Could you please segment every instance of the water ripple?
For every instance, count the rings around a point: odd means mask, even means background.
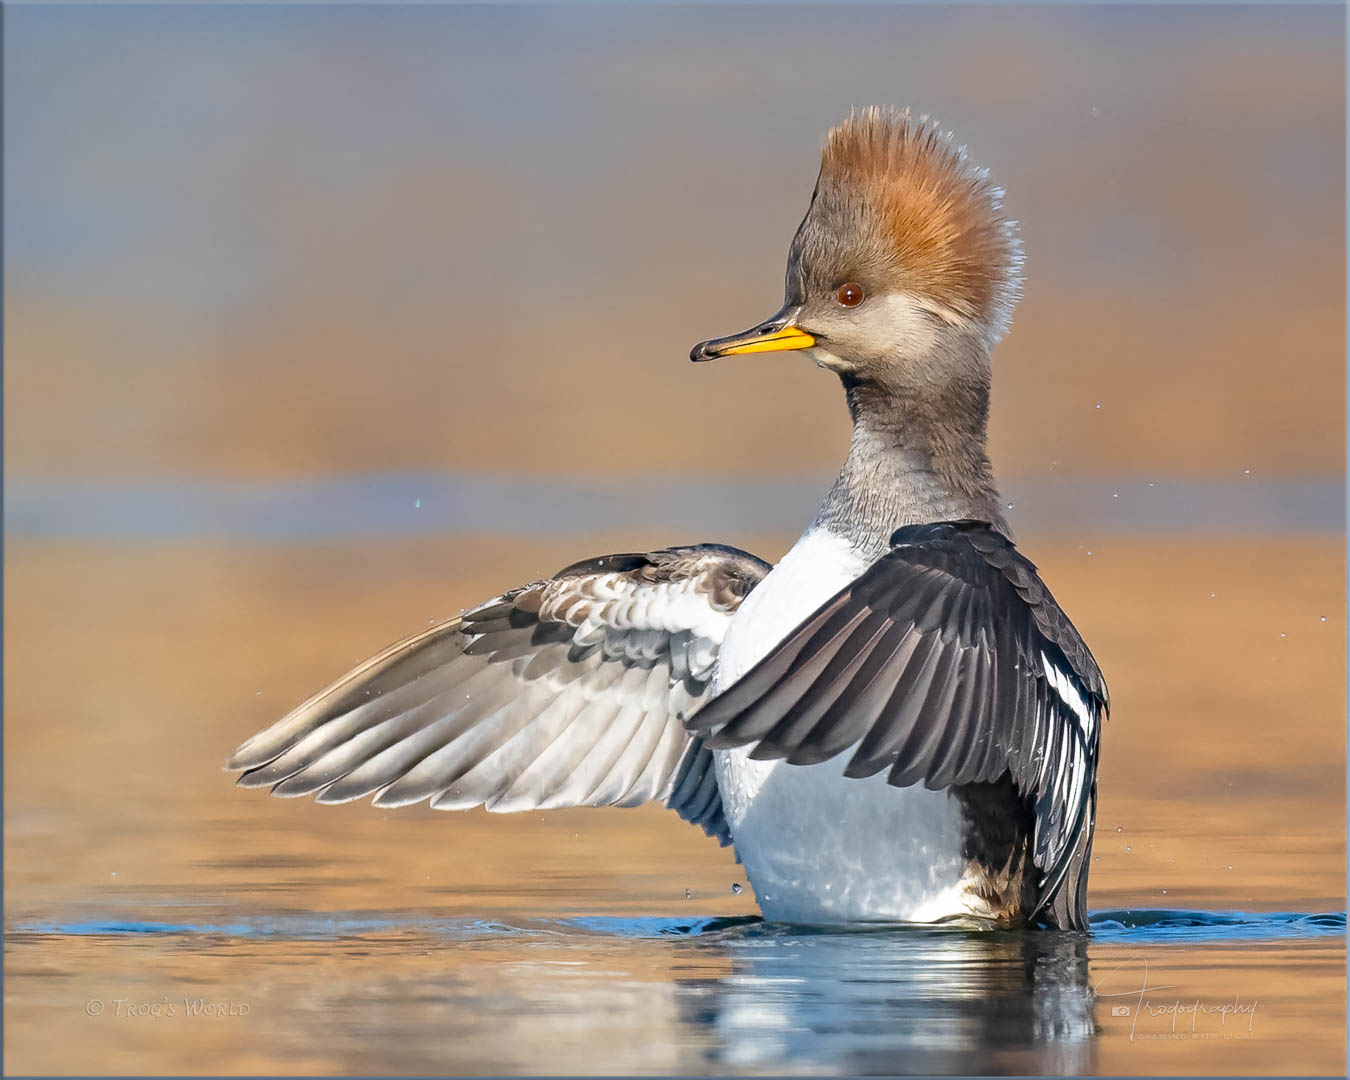
[[[844,934],[911,935],[963,935],[981,932],[955,928],[878,926],[841,928],[796,926],[768,923],[756,916],[681,918],[658,916],[584,916],[552,920],[528,920],[515,924],[483,919],[447,919],[302,913],[298,914],[242,917],[225,921],[183,922],[108,919],[35,922],[10,926],[11,934],[90,936],[187,935],[297,939],[331,939],[400,933],[429,934],[463,942],[494,937],[559,937],[596,936],[629,939],[711,936],[721,938],[786,937],[797,938]],[[1091,940],[1107,943],[1140,944],[1241,942],[1309,939],[1345,936],[1346,912],[1301,913],[1289,912],[1259,913],[1170,909],[1117,909],[1095,912],[1090,918]]]

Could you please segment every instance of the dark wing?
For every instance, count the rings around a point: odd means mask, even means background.
[[[891,550],[816,612],[743,677],[692,717],[687,726],[715,749],[756,744],[750,757],[810,765],[854,748],[843,775],[859,779],[889,769],[888,782],[900,787],[922,782],[931,789],[998,780],[1006,773],[1036,814],[1032,856],[1040,872],[1037,912],[1053,899],[1073,864],[1083,859],[1092,828],[1100,726],[1109,704],[1104,679],[1089,650],[1029,563],[1002,534],[981,522],[951,522],[902,528],[893,535]]]
[[[729,837],[709,752],[682,724],[705,698],[717,649],[736,609],[770,567],[736,548],[703,545],[593,559],[496,598],[483,606],[388,648],[238,747],[228,764],[244,787],[269,787],[279,796],[314,795],[319,802],[339,803],[375,794],[374,804],[391,808],[426,800],[436,809],[464,809],[479,805],[500,812],[582,805],[632,805],[659,799],[726,845]]]

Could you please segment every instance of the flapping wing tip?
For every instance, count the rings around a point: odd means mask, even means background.
[[[236,748],[227,759],[222,767],[224,771],[239,772],[265,764],[265,761],[255,760],[249,752],[255,740],[250,738]]]
[[[255,770],[244,772],[235,779],[236,786],[247,789],[255,789],[269,787],[276,782],[271,779],[258,776]]]

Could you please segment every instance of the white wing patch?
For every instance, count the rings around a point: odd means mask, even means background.
[[[684,634],[692,639],[687,654],[688,674],[697,679],[706,676],[734,612],[712,606],[696,578],[665,583],[636,585],[630,576],[621,573],[599,574],[581,583],[574,580],[553,581],[545,590],[540,612],[541,618],[558,620],[577,627],[573,639],[579,647],[607,640],[612,643],[619,635],[627,640],[626,646],[635,657],[660,646],[666,635]]]
[[[1052,786],[1053,799],[1062,806],[1072,807],[1080,804],[1085,787],[1090,781],[1091,768],[1088,753],[1097,726],[1098,716],[1095,706],[1085,701],[1070,675],[1051,661],[1045,652],[1040,651],[1040,660],[1046,680],[1077,721],[1078,733],[1073,732],[1068,724],[1056,723],[1053,717],[1038,712],[1038,725],[1043,732],[1049,727],[1048,743],[1044,747],[1037,786],[1043,789],[1048,780]],[[1039,847],[1044,824],[1039,818],[1036,825],[1036,839]],[[1057,771],[1053,777],[1047,775],[1052,766]]]
[[[1091,735],[1095,722],[1093,714],[1074,685],[1070,676],[1049,660],[1043,650],[1040,655],[1044,673],[1049,683],[1056,691],[1058,695],[1077,717],[1085,733]]]

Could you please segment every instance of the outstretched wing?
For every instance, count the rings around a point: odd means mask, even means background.
[[[1054,899],[1072,865],[1081,862],[1092,831],[1100,726],[1110,703],[1103,677],[1085,643],[1028,562],[1006,538],[985,523],[965,521],[905,527],[893,535],[890,551],[801,625],[749,672],[691,718],[687,726],[714,749],[756,744],[750,757],[811,765],[853,748],[843,775],[859,779],[889,769],[888,782],[899,787],[921,782],[932,789],[997,780],[1006,774],[1035,811],[1033,859],[1040,872],[1037,911]]]
[[[374,804],[390,808],[428,800],[438,810],[481,806],[500,812],[584,805],[634,805],[659,799],[724,844],[730,841],[708,748],[682,724],[703,703],[718,647],[736,609],[770,567],[733,547],[702,545],[607,556],[570,566],[553,577],[521,587],[385,650],[241,745],[227,763],[244,787],[268,787],[278,796],[314,795],[319,802],[339,803],[375,794]]]

